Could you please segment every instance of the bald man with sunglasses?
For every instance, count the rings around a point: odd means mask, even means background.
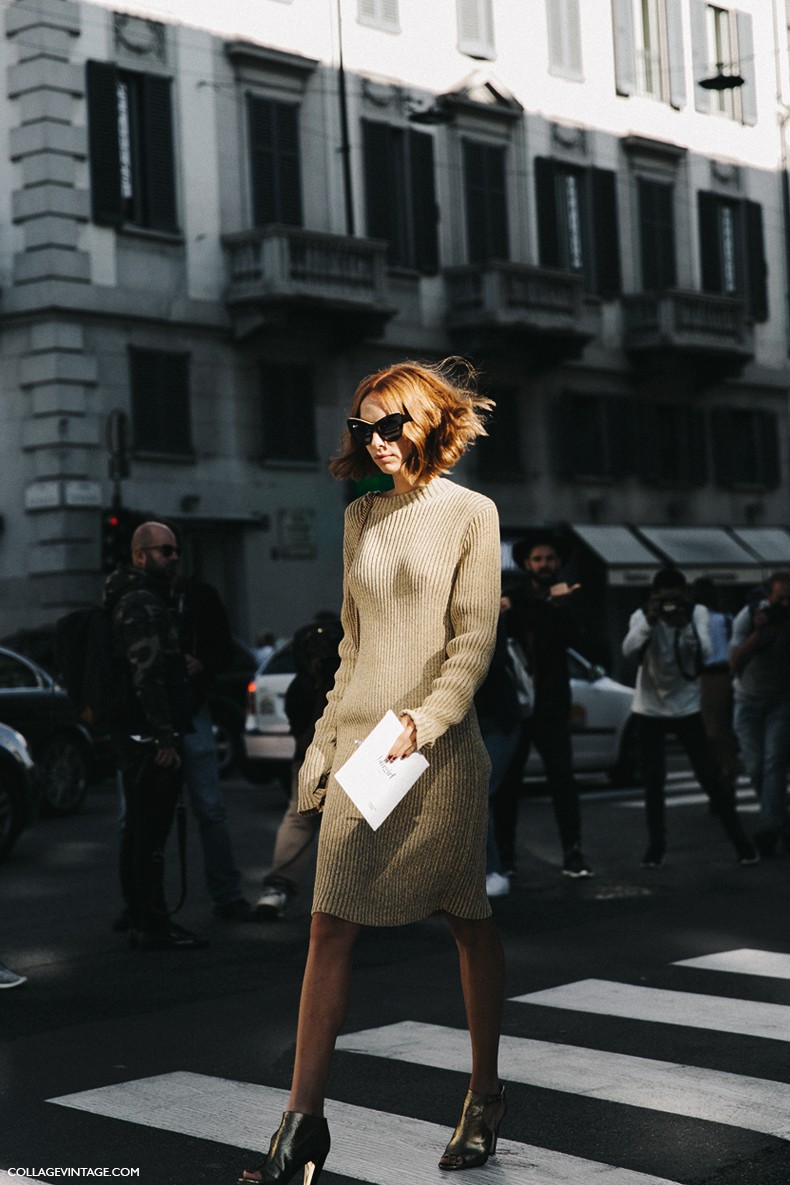
[[[187,668],[170,604],[170,589],[179,561],[179,547],[168,525],[151,520],[136,528],[131,545],[131,564],[120,564],[105,583],[104,600],[112,615],[113,645],[125,677],[126,693],[122,721],[112,737],[123,782],[124,812],[120,859],[121,884],[129,916],[132,949],[190,949],[206,945],[205,940],[171,923],[164,897],[164,851],[182,784],[181,739],[191,726],[192,706]]]

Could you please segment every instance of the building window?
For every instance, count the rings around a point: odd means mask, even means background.
[[[259,227],[275,223],[293,226],[302,226],[301,174],[299,140],[299,107],[295,104],[248,95],[248,116],[253,217],[254,226]]]
[[[565,78],[577,81],[583,81],[579,0],[546,0],[546,11],[550,73]]]
[[[429,274],[435,273],[438,267],[437,205],[435,194],[433,140],[430,134],[374,121],[362,120],[365,170],[366,228],[368,236],[385,240],[389,243],[388,259],[390,266],[408,268]]]
[[[120,70],[112,63],[87,61],[86,74],[92,208],[93,218],[96,224],[118,226],[124,223],[159,231],[178,233],[175,188],[175,168],[170,79],[157,75]]]
[[[702,290],[743,299],[749,314],[756,321],[765,321],[768,316],[767,287],[767,266],[765,256],[761,204],[749,200],[724,198],[714,193],[701,191],[698,195],[698,204],[702,283]]]
[[[487,392],[494,400],[496,405],[492,417],[486,424],[487,435],[478,439],[473,453],[477,475],[482,480],[488,482],[505,482],[523,479],[524,469],[521,445],[521,420],[519,391],[515,388],[499,388]]]
[[[494,37],[493,0],[456,0],[457,6],[458,36],[458,48],[460,52],[475,59],[494,60],[496,56]]]
[[[358,23],[370,26],[391,32],[400,32],[398,6],[398,0],[358,0]]]
[[[315,415],[312,371],[306,367],[264,363],[261,369],[262,421],[262,443],[261,456],[263,461],[312,462],[317,460],[315,433]]]
[[[695,83],[695,108],[701,112],[719,114],[748,125],[757,123],[756,78],[751,15],[700,0],[691,0],[692,52]],[[732,89],[712,90],[699,86],[701,79],[710,77],[720,71],[726,74],[740,74],[744,79],[744,86]]]
[[[686,100],[682,0],[612,0],[617,94],[627,96],[640,95],[666,102],[677,108],[684,107]]]
[[[129,356],[133,445],[135,452],[174,457],[191,457],[193,453],[191,426],[188,354],[130,347]]]
[[[660,486],[699,487],[705,485],[708,479],[707,448],[707,420],[704,410],[673,403],[657,403],[643,406],[640,413],[639,447],[634,472],[645,481]]]
[[[634,469],[634,424],[631,404],[621,397],[594,395],[566,392],[555,404],[553,439],[554,445],[555,467],[559,475],[569,480],[584,482],[608,482],[628,476]]]
[[[467,227],[468,262],[477,263],[509,259],[508,207],[506,187],[506,145],[463,139],[464,180]]]
[[[763,409],[723,407],[715,407],[712,411],[714,477],[718,486],[731,489],[756,490],[776,489],[781,483],[781,466],[779,450],[779,418],[773,413]]]
[[[606,298],[614,297],[621,292],[620,260],[615,175],[612,171],[593,168],[581,168],[548,158],[535,159],[539,256],[542,266],[580,272],[584,277],[586,290]]]
[[[639,176],[637,180],[637,189],[642,290],[648,292],[658,292],[673,288],[676,284],[676,262],[674,220],[674,186],[669,182],[654,180]]]

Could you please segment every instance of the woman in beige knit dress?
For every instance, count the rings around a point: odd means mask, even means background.
[[[362,925],[400,925],[444,912],[456,941],[472,1051],[471,1077],[459,1124],[439,1164],[450,1171],[483,1164],[493,1152],[506,1104],[496,1065],[503,997],[503,955],[485,891],[488,762],[473,707],[473,694],[486,673],[494,643],[500,591],[500,553],[497,513],[492,501],[442,477],[484,431],[482,417],[492,404],[474,391],[468,369],[460,380],[458,359],[437,366],[408,362],[390,367],[364,379],[355,394],[341,453],[329,468],[341,480],[378,472],[391,476],[394,487],[385,493],[368,493],[348,506],[345,519],[343,628],[340,668],[300,773],[300,812],[323,812],[309,948],[301,998],[290,1103],[262,1166],[239,1180],[285,1185],[304,1168],[303,1184],[317,1180],[331,1143],[323,1109],[331,1056],[347,1010],[354,942]],[[389,708],[398,714],[403,727],[388,756],[394,762],[420,748],[430,765],[382,825],[373,831],[333,776]]]

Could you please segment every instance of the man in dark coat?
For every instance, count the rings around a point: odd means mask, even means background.
[[[182,738],[190,726],[192,712],[186,664],[170,607],[170,586],[180,553],[171,529],[158,522],[146,522],[136,529],[131,546],[131,564],[123,564],[108,577],[103,598],[112,615],[113,646],[127,689],[121,721],[113,734],[116,754],[123,781],[124,811],[120,864],[122,890],[129,909],[130,943],[134,949],[186,949],[206,945],[205,940],[171,923],[164,897],[164,851],[182,784]]]
[[[573,775],[570,724],[571,697],[566,648],[578,646],[578,633],[570,603],[581,586],[558,580],[558,574],[567,557],[565,541],[550,531],[535,531],[514,545],[513,554],[516,564],[526,573],[526,581],[511,590],[506,620],[509,634],[519,642],[535,683],[534,712],[524,722],[520,744],[504,782],[492,802],[498,843],[505,864],[512,862],[518,801],[523,767],[533,743],[541,756],[552,800],[563,853],[562,874],[574,877],[591,876],[591,870],[581,849],[581,828],[578,791]]]

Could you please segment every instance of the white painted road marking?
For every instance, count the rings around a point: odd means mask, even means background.
[[[51,1103],[159,1129],[213,1141],[243,1149],[266,1147],[287,1103],[287,1093],[267,1087],[185,1072],[178,1072],[50,1099]],[[326,1107],[333,1143],[327,1163],[328,1171],[378,1185],[424,1185],[432,1181],[446,1183],[447,1174],[438,1169],[437,1162],[451,1133],[447,1128],[406,1117],[353,1106],[329,1100]],[[594,1185],[677,1185],[662,1178],[503,1139],[498,1142],[497,1157],[481,1169],[464,1171],[464,1185]],[[254,1168],[257,1158],[249,1153],[228,1166],[230,1172],[245,1166]]]
[[[691,967],[723,972],[727,972],[790,980],[790,954],[750,949],[739,949],[678,961],[674,965]]]
[[[732,998],[642,987],[596,979],[588,979],[546,990],[513,997],[514,1002],[540,1005],[613,1016],[631,1018],[642,1021],[672,1024],[790,1042],[790,1006],[749,1001]]]
[[[665,796],[666,808],[696,805],[706,805],[710,802],[708,796],[703,792],[699,790],[699,784],[695,781],[690,781],[675,786],[672,790],[668,790]],[[737,805],[739,813],[757,813],[760,808],[751,790],[741,790],[736,792]],[[620,801],[615,805],[628,809],[643,809],[643,803],[641,799]],[[694,793],[682,793],[678,791],[687,789]]]
[[[790,1138],[790,1084],[586,1048],[504,1036],[500,1048],[500,1070],[503,1080],[734,1126],[768,1134],[784,1139]],[[343,1036],[337,1046],[343,1050],[434,1067],[464,1071],[469,1065],[469,1037],[465,1031],[409,1021]]]

